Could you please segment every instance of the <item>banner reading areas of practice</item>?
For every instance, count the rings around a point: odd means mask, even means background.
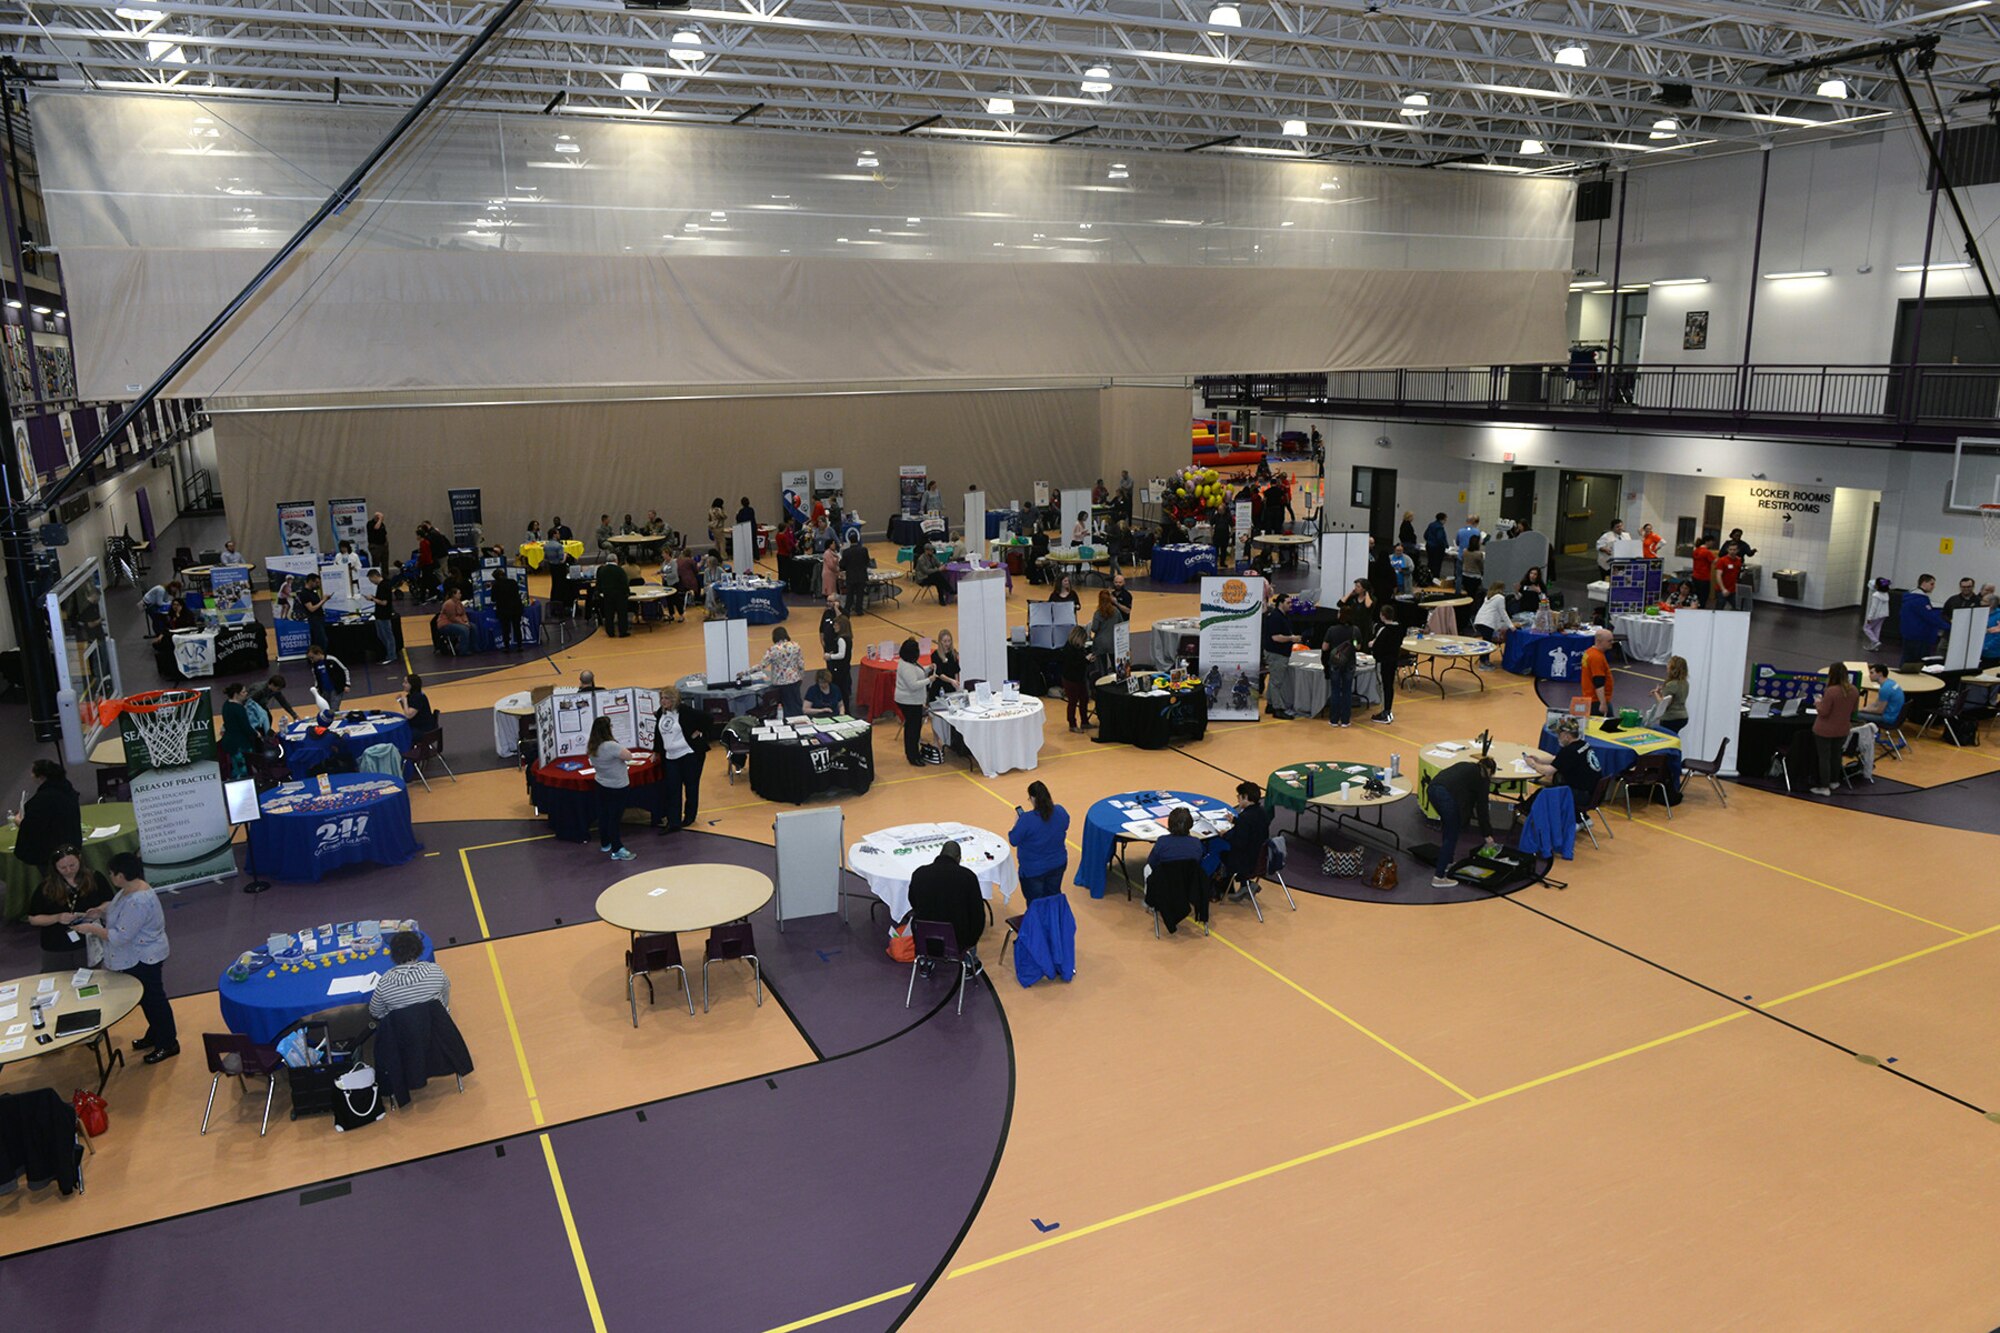
[[[147,881],[157,888],[209,880],[234,874],[237,868],[231,844],[232,830],[225,806],[220,758],[213,729],[211,697],[203,690],[197,703],[180,724],[186,730],[188,763],[166,767],[158,765],[131,712],[121,712],[118,717]]]
[[[279,527],[281,552],[286,555],[299,556],[319,553],[321,545],[317,502],[310,500],[277,503],[276,507]]]
[[[464,549],[478,545],[482,523],[481,492],[479,488],[450,488],[448,494],[453,527],[454,544]]]
[[[1203,577],[1200,587],[1199,660],[1204,677],[1213,667],[1220,670],[1221,687],[1208,713],[1212,720],[1256,720],[1258,713],[1257,681],[1261,664],[1262,608],[1265,592],[1262,578],[1233,576]],[[1239,674],[1248,680],[1250,688],[1245,703],[1237,703],[1235,687]]]
[[[330,499],[329,510],[336,546],[339,541],[352,542],[355,552],[366,553],[368,512],[365,497]]]

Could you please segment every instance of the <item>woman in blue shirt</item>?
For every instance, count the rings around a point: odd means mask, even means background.
[[[1016,851],[1020,881],[1025,901],[1061,893],[1061,879],[1067,863],[1066,837],[1070,822],[1068,812],[1054,803],[1045,784],[1038,780],[1026,788],[1031,807],[1025,811],[1016,805],[1017,818],[1008,836]]]
[[[1156,869],[1162,865],[1178,861],[1202,861],[1205,850],[1201,841],[1191,835],[1192,817],[1190,810],[1184,806],[1177,806],[1169,812],[1167,820],[1167,835],[1158,839],[1149,853],[1146,864],[1149,869]]]

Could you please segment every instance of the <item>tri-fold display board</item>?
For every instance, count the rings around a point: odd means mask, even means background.
[[[543,761],[587,755],[589,734],[600,716],[610,720],[613,739],[630,749],[652,750],[656,743],[656,716],[660,708],[660,691],[644,687],[580,690],[563,687],[535,701],[538,753]]]

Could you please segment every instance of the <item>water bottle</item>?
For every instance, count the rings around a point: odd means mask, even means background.
[[[1390,757],[1387,772],[1388,779],[1393,780],[1401,777],[1400,754],[1393,751]]]

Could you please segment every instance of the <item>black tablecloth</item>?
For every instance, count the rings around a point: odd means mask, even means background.
[[[218,632],[215,645],[216,671],[219,676],[243,674],[262,669],[269,665],[268,636],[262,623],[223,625]]]
[[[1816,777],[1815,759],[1807,759],[1805,768],[1800,767],[1800,759],[1813,753],[1808,735],[1815,716],[1802,712],[1793,718],[1774,716],[1753,719],[1746,713],[1740,719],[1736,767],[1742,778],[1763,778],[1769,775],[1773,759],[1786,754],[1795,780],[1803,776]]]
[[[357,667],[368,663],[384,661],[378,633],[372,618],[358,621],[329,622],[327,628],[328,651],[349,667]],[[400,621],[399,616],[395,625],[397,641],[401,644]]]
[[[809,596],[819,591],[822,566],[821,557],[793,555],[779,558],[780,575],[789,592]]]
[[[1010,643],[1007,650],[1007,675],[1016,682],[1022,694],[1042,696],[1061,689],[1061,656],[1060,649]]]
[[[750,741],[749,774],[753,793],[770,801],[802,804],[820,795],[838,792],[858,794],[867,792],[873,781],[872,731],[831,743],[806,744],[796,741]]]
[[[534,808],[549,818],[555,839],[572,842],[583,842],[588,838],[595,823],[596,790],[578,790],[548,786],[536,780],[531,768],[528,772],[528,789]],[[627,810],[640,809],[646,811],[651,821],[657,822],[663,819],[669,783],[656,781],[629,786],[627,793]]]
[[[1094,693],[1098,724],[1097,743],[1129,743],[1140,749],[1160,749],[1174,744],[1198,741],[1204,737],[1207,721],[1207,698],[1205,690],[1193,689],[1155,697],[1135,697],[1119,686],[1097,688]]]

